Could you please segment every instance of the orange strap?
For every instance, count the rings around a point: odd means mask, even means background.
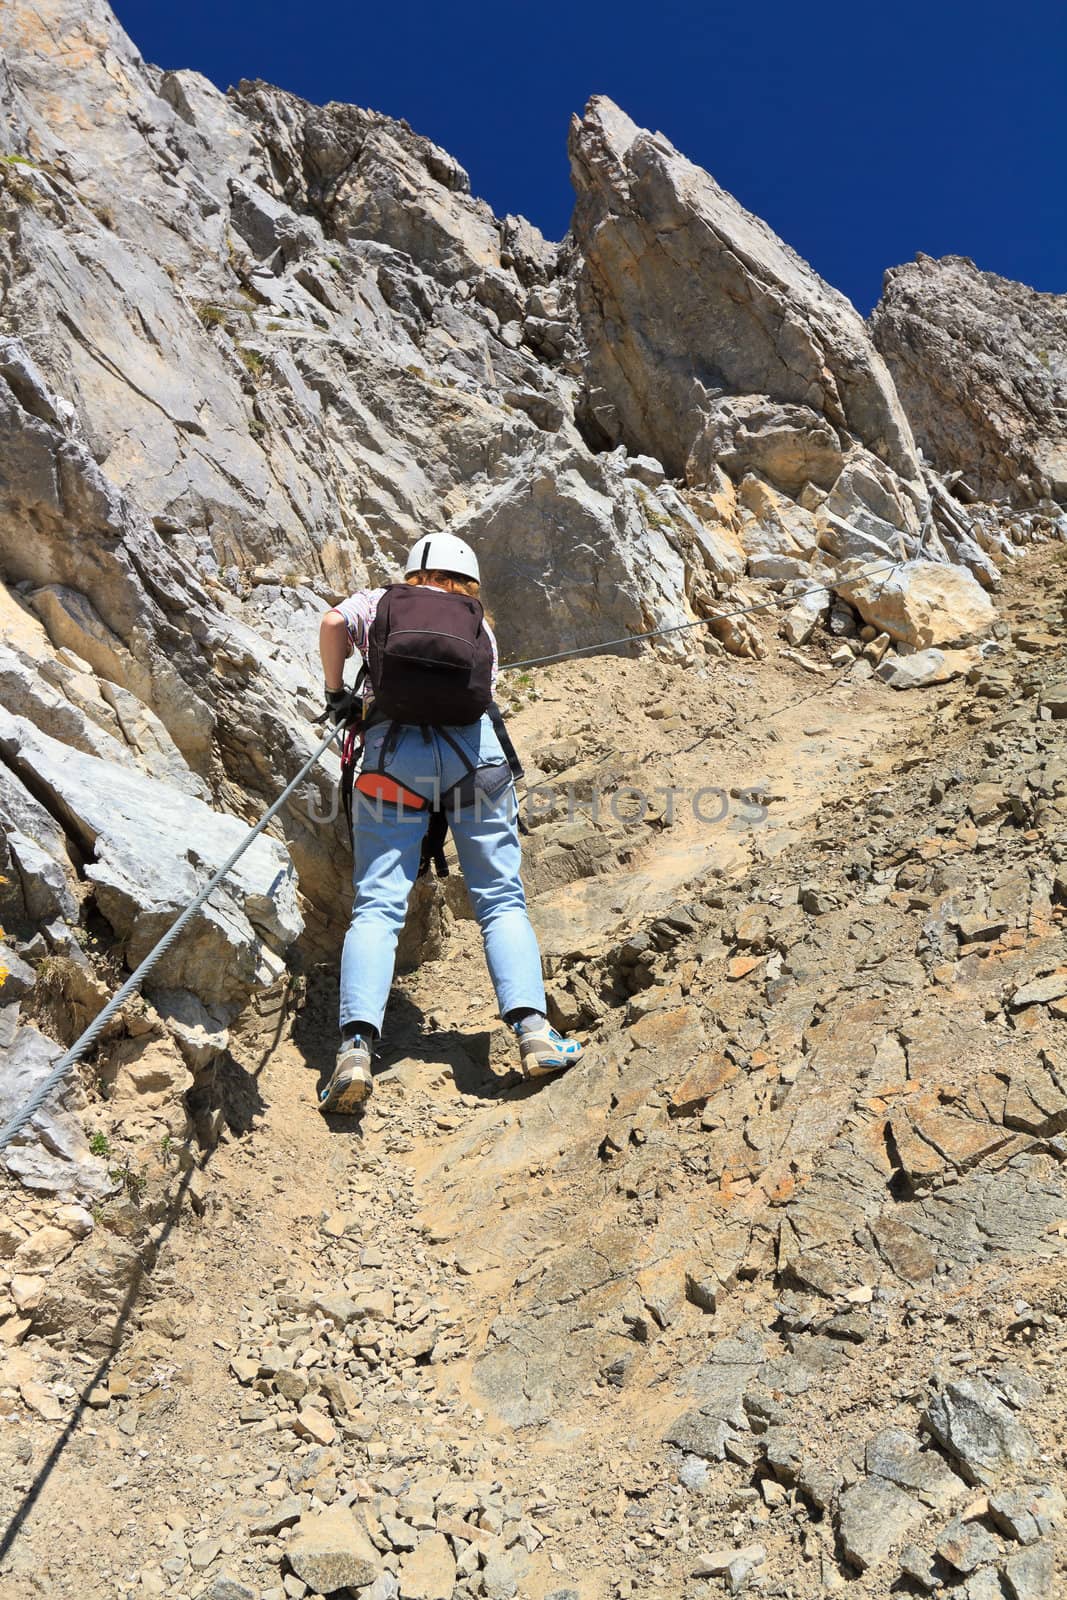
[[[402,805],[420,810],[425,809],[429,803],[423,796],[419,795],[400,784],[386,774],[373,771],[362,772],[356,780],[354,787],[365,795],[391,803]]]

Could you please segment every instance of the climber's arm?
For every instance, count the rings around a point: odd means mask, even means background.
[[[345,618],[338,610],[332,609],[325,613],[320,626],[319,645],[326,690],[337,690],[342,687],[345,663],[352,647]]]

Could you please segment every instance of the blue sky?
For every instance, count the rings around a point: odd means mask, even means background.
[[[898,0],[892,7],[834,0],[811,3],[668,0],[583,7],[558,0],[406,0],[401,4],[275,0],[111,0],[120,19],[147,58],[165,67],[193,66],[224,87],[242,77],[262,77],[315,101],[348,100],[402,118],[449,150],[470,170],[473,188],[499,213],[521,211],[555,239],[566,231],[572,203],[565,147],[569,118],[593,92],[608,93],[640,124],[658,129],[777,231],[866,313],[879,295],[883,270],[917,253],[970,255],[979,266],[1050,292],[1067,293],[1064,92],[1067,76],[1067,16],[1061,0],[924,0]]]

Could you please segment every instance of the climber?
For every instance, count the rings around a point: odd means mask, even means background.
[[[517,1035],[521,1073],[530,1079],[565,1071],[582,1057],[579,1042],[562,1037],[548,1022],[539,948],[528,916],[522,882],[517,806],[511,768],[491,713],[498,663],[496,640],[480,603],[479,563],[471,546],[451,534],[421,537],[408,555],[404,584],[359,591],[325,614],[319,639],[328,712],[336,725],[362,720],[365,747],[353,798],[354,908],[342,951],[340,989],[341,1044],[335,1070],[319,1102],[323,1112],[352,1112],[372,1092],[372,1045],[379,1036],[393,973],[396,946],[432,812],[445,812],[478,921],[501,1014]],[[360,708],[360,681],[350,690],[343,685],[344,661],[355,651],[364,658],[366,679]]]

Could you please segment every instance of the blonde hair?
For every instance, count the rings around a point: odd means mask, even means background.
[[[431,584],[451,592],[457,592],[481,601],[480,584],[478,580],[436,569],[418,570],[407,575],[404,581],[411,585]],[[492,626],[494,620],[482,603],[486,621]]]

